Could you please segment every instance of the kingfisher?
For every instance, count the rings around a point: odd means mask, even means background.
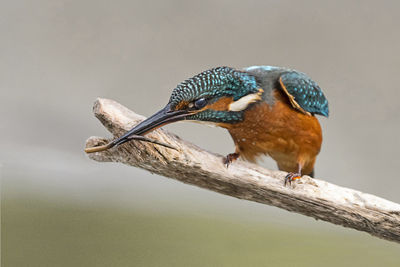
[[[287,68],[271,66],[253,66],[242,69],[238,69],[223,66],[210,69],[182,82],[173,90],[167,105],[159,111],[107,145],[87,149],[87,153],[101,151],[135,139],[163,144],[142,136],[164,125],[179,121],[192,121],[215,125],[227,129],[235,143],[235,152],[227,155],[223,162],[227,166],[239,158],[252,162],[262,155],[267,155],[276,161],[279,169],[288,172],[285,179],[285,185],[306,175],[313,176],[316,158],[320,151],[322,142],[322,130],[316,115],[329,116],[328,102],[320,87],[307,75],[301,72]]]

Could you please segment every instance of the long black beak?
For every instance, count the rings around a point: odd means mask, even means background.
[[[184,110],[173,111],[168,103],[168,105],[150,117],[143,121],[120,137],[116,139],[105,145],[101,146],[93,147],[85,149],[85,153],[92,153],[101,151],[106,150],[112,147],[120,145],[131,140],[139,140],[153,143],[174,149],[176,149],[169,145],[141,136],[156,129],[162,126],[167,124],[185,119],[185,117],[191,114],[191,112]]]

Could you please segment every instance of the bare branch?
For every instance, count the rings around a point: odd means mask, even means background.
[[[206,151],[166,131],[159,129],[147,135],[148,137],[173,146],[176,150],[145,142],[133,141],[105,151],[89,154],[90,159],[102,162],[119,162],[129,165],[142,168],[154,173],[234,197],[271,205],[318,219],[369,233],[375,236],[400,243],[400,205],[376,196],[351,189],[338,186],[321,180],[304,177],[290,187],[283,186],[286,173],[278,171],[271,171],[250,163],[238,161],[230,165],[228,169],[224,166],[222,156]],[[95,102],[94,109],[95,115],[108,130],[117,137],[145,118],[138,115],[116,102],[108,99],[99,99]],[[91,137],[87,140],[86,147],[91,147],[106,144],[109,140],[98,137]]]

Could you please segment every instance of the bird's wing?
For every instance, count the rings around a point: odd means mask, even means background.
[[[287,95],[293,107],[299,110],[304,113],[309,114],[317,114],[322,115],[328,117],[329,111],[328,102],[323,93],[320,87],[310,78],[306,74],[295,71],[290,71],[282,74],[279,78],[279,82],[282,88],[281,88]]]

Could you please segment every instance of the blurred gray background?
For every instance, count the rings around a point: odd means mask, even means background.
[[[148,116],[166,104],[173,88],[181,81],[209,68],[226,65],[240,68],[253,65],[269,65],[284,66],[305,72],[321,85],[330,103],[331,117],[320,119],[324,133],[323,147],[316,166],[316,177],[341,185],[377,195],[400,203],[399,185],[400,118],[399,113],[400,18],[398,1],[177,1],[41,1],[1,1],[0,6],[0,108],[1,115],[0,163],[2,210],[2,263],[6,266],[262,266],[269,265],[327,266],[352,262],[353,266],[370,265],[399,266],[400,249],[398,245],[282,210],[213,193],[123,165],[98,163],[89,160],[83,152],[84,142],[90,135],[111,136],[92,115],[92,105],[96,97],[112,98],[138,113]],[[234,146],[226,130],[189,123],[166,126],[170,130],[206,149],[223,154],[233,152]],[[262,163],[265,167],[276,169],[275,163],[267,158]]]

